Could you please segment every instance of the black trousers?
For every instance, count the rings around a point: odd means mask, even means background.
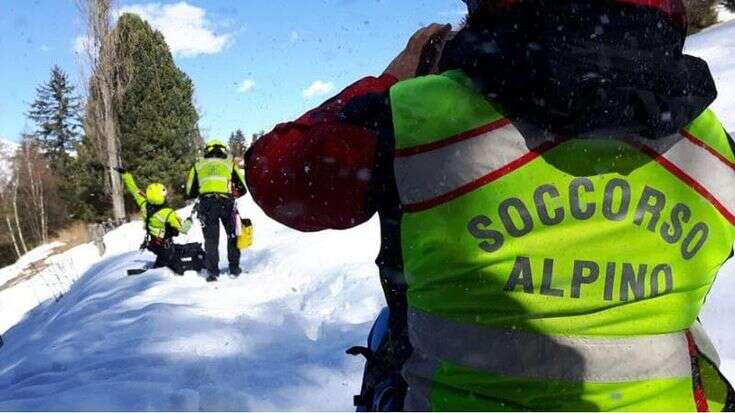
[[[198,215],[202,225],[205,243],[204,247],[205,251],[205,267],[211,275],[219,275],[219,251],[218,251],[220,232],[220,221],[225,229],[227,237],[228,259],[230,267],[239,267],[240,255],[240,251],[237,246],[235,207],[235,202],[233,198],[217,196],[205,196],[200,199],[199,204]]]
[[[146,246],[147,249],[155,254],[156,254],[156,260],[154,264],[154,268],[159,268],[168,266],[168,265],[171,260],[173,253],[172,247],[173,243],[171,239],[167,239],[159,238],[152,237],[148,242]]]
[[[156,254],[156,260],[153,268],[168,267],[176,273],[181,275],[186,271],[190,270],[199,271],[203,268],[204,262],[204,254],[200,243],[179,244],[175,244],[170,240],[158,239],[154,238],[149,243],[147,247],[151,251]]]

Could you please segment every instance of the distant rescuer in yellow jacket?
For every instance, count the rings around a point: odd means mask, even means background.
[[[735,409],[735,392],[717,368],[717,356],[696,319],[719,270],[731,255],[735,238],[735,147],[709,106],[717,93],[707,62],[683,53],[687,30],[686,11],[681,0],[467,0],[468,22],[451,36],[448,26],[432,25],[412,36],[407,48],[379,77],[365,77],[293,122],[281,124],[253,144],[246,155],[245,169],[252,198],[271,218],[302,231],[352,228],[379,214],[381,227],[380,274],[390,312],[385,343],[354,352],[368,357],[362,394],[355,399],[360,409],[479,411],[536,410],[714,411]],[[401,395],[397,401],[375,400],[386,395]],[[398,374],[384,377],[392,364]]]
[[[204,152],[204,158],[196,162],[189,172],[186,187],[187,196],[191,198],[199,197],[198,215],[202,224],[205,246],[205,267],[209,274],[207,281],[212,282],[217,280],[220,274],[219,267],[219,243],[220,221],[224,227],[227,238],[229,272],[231,276],[239,276],[242,271],[240,267],[240,251],[237,246],[236,222],[238,218],[234,200],[247,192],[243,172],[232,159],[228,157],[228,149],[224,142],[215,139],[208,142]]]
[[[114,169],[122,175],[122,180],[128,192],[132,195],[145,223],[146,237],[144,244],[145,248],[156,254],[155,268],[167,266],[180,275],[189,270],[200,271],[203,265],[203,254],[200,244],[195,243],[183,245],[174,244],[173,238],[181,233],[187,233],[192,225],[191,219],[181,220],[175,211],[167,205],[167,191],[164,185],[160,183],[153,183],[147,186],[145,192],[139,189],[132,174],[123,168],[118,167]]]

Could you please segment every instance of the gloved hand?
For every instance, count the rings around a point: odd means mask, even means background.
[[[188,231],[192,228],[193,222],[191,218],[187,218],[182,224],[182,228],[181,232],[184,233],[188,233]]]
[[[113,170],[121,174],[123,174],[127,173],[127,170],[125,168],[121,167],[112,167]]]
[[[445,25],[435,23],[418,30],[411,38],[406,47],[389,65],[385,70],[383,74],[389,74],[399,80],[404,80],[412,78],[418,75],[423,76],[436,72],[436,66],[440,58],[445,43],[450,36],[452,27],[449,24]],[[428,61],[422,61],[422,59],[428,59]]]

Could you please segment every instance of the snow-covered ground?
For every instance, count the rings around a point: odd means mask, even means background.
[[[718,89],[718,98],[712,106],[713,110],[717,113],[728,131],[735,131],[735,19],[730,21],[711,27],[698,34],[688,38],[685,52],[702,58],[707,61],[714,76]]]
[[[24,256],[14,264],[0,269],[0,334],[19,322],[25,314],[47,300],[56,300],[69,290],[72,284],[95,262],[100,258],[95,247],[90,244],[82,245],[71,249],[62,254],[51,255],[55,248],[63,247],[62,243],[57,242],[38,247]]]
[[[727,22],[727,21],[735,19],[735,13],[729,10],[723,5],[722,5],[717,6],[718,21],[721,22]]]
[[[58,292],[39,279],[23,282],[0,294],[0,331],[24,319],[4,334],[5,345],[0,351],[0,410],[351,410],[351,395],[358,391],[363,360],[343,355],[346,347],[364,343],[370,324],[383,303],[374,261],[380,238],[376,219],[354,230],[304,234],[286,228],[265,217],[249,199],[244,199],[240,210],[255,223],[255,245],[243,255],[243,267],[250,272],[235,280],[225,277],[217,284],[208,284],[195,272],[176,278],[167,270],[154,270],[139,276],[127,277],[125,270],[153,260],[151,254],[136,251],[143,234],[140,222],[125,225],[105,236],[107,251],[102,258],[91,245],[84,245],[47,259],[66,269],[70,280],[80,277],[68,293],[55,302]],[[729,130],[735,128],[735,21],[702,32],[689,40],[689,52],[710,61],[721,94],[714,106]],[[719,276],[701,318],[722,356],[725,373],[735,380],[735,330],[730,327],[735,308],[735,265],[731,261]],[[47,256],[51,246],[45,246],[14,266],[0,270],[0,285],[16,275],[27,262]],[[179,241],[202,239],[198,227]],[[30,311],[44,296],[52,298]]]
[[[152,255],[135,251],[143,235],[140,223],[128,224],[106,235],[106,258],[91,267],[62,299],[45,303],[4,336],[6,344],[0,351],[0,410],[55,409],[102,410],[350,410],[353,394],[359,391],[363,360],[343,354],[349,346],[364,344],[371,323],[384,302],[373,260],[378,251],[379,238],[377,220],[353,230],[306,234],[287,229],[264,216],[248,198],[242,200],[241,210],[255,222],[255,245],[243,255],[243,267],[250,272],[233,281],[224,275],[219,283],[209,284],[195,272],[176,278],[167,269],[154,270],[140,276],[126,277],[126,270],[152,260]],[[197,225],[193,233],[181,238],[202,239]],[[97,251],[88,251],[89,257],[94,257]]]

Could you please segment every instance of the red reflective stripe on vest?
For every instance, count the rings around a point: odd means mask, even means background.
[[[396,149],[395,156],[398,157],[405,157],[429,151],[443,147],[490,132],[505,126],[511,124],[510,120],[503,118],[496,121],[442,140],[409,148],[400,149]]]
[[[682,129],[680,132],[680,134],[696,145],[703,148],[709,152],[731,168],[732,168],[735,173],[735,163],[726,158],[710,146],[705,143],[687,131]]]
[[[558,146],[567,140],[560,140],[553,142],[547,142],[532,151],[476,180],[465,185],[441,196],[422,202],[405,205],[403,209],[407,212],[416,212],[432,208],[450,201],[490,183],[526,165],[539,157],[544,153]]]
[[[699,367],[699,353],[695,341],[691,332],[687,330],[685,334],[687,340],[692,369],[693,395],[696,407],[698,412],[708,412],[709,410],[708,404],[701,377],[701,371]]]
[[[711,192],[706,187],[684,171],[674,163],[667,159],[665,153],[660,153],[650,147],[640,143],[628,142],[638,148],[644,153],[654,159],[671,173],[676,176],[701,195],[706,199],[731,223],[735,226],[735,212],[731,211],[728,207],[721,202],[716,195]]]

